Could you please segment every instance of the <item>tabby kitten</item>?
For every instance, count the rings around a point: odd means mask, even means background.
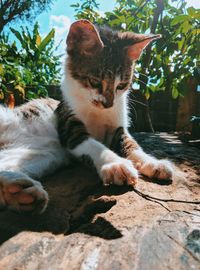
[[[48,200],[48,195],[39,182],[34,180],[54,171],[62,165],[68,163],[71,154],[78,158],[88,156],[92,161],[100,177],[105,185],[113,184],[120,185],[126,184],[135,185],[138,178],[138,172],[151,178],[157,178],[162,180],[172,178],[172,164],[166,160],[159,160],[145,153],[128,132],[129,121],[128,116],[127,94],[132,81],[134,65],[144,48],[152,41],[161,37],[157,35],[143,35],[128,32],[124,33],[114,32],[107,28],[99,28],[86,20],[80,20],[72,24],[67,39],[67,50],[68,56],[65,67],[65,75],[62,86],[63,101],[58,104],[55,100],[49,99],[34,100],[12,111],[4,108],[0,108],[0,206],[22,211],[34,210],[40,212],[45,210]]]

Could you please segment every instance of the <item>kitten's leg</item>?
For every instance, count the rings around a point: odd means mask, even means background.
[[[138,174],[132,163],[128,160],[118,156],[112,151],[106,147],[102,144],[90,137],[72,149],[71,148],[71,153],[77,157],[81,157],[83,155],[88,155],[92,160],[96,168],[98,173],[102,179],[105,184],[112,184],[121,185],[125,184],[132,185],[136,184],[138,178]]]
[[[22,147],[7,149],[0,151],[0,207],[6,207],[10,209],[21,211],[34,211],[40,213],[44,211],[48,203],[48,194],[43,188],[40,182],[36,181],[35,179],[42,177],[42,176],[55,170],[59,165],[64,154],[57,152],[53,154],[53,149],[51,149],[49,145],[49,151],[42,149],[29,149],[25,147]]]
[[[173,165],[170,161],[163,159],[159,160],[152,156],[145,153],[141,147],[138,144],[124,128],[120,127],[116,131],[112,141],[111,146],[110,148],[119,153],[120,153],[120,155],[125,157],[134,162],[135,166],[141,174],[148,176],[149,178],[164,179],[171,179],[173,174]]]
[[[90,157],[94,164],[96,168],[98,173],[102,179],[105,184],[112,184],[122,185],[126,183],[130,185],[135,184],[138,177],[137,171],[132,164],[132,162],[119,156],[102,144],[89,136],[87,132],[83,123],[71,115],[67,115],[64,119],[62,114],[62,118],[58,119],[58,131],[62,145],[68,149],[74,156],[79,157],[86,155]]]

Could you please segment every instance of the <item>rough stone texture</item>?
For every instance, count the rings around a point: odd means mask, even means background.
[[[200,149],[182,144],[174,135],[164,134],[155,135],[141,133],[136,135],[137,139],[146,150],[160,158],[165,157],[172,159],[185,175],[185,179],[181,173],[172,183],[162,184],[156,181],[150,181],[143,176],[136,187],[142,194],[127,187],[103,187],[96,174],[79,164],[75,166],[61,170],[54,175],[45,179],[44,184],[51,197],[49,206],[46,212],[40,216],[33,216],[29,214],[19,214],[7,211],[0,212],[0,270],[7,269],[21,270],[32,269],[53,270],[57,269],[70,270],[74,269],[89,270],[118,270],[135,269],[140,270],[157,269],[200,269],[200,204],[184,203],[171,201],[167,202],[157,200],[144,194],[163,199],[173,199],[187,201],[200,201]]]

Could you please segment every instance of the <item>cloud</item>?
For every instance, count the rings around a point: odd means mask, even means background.
[[[100,10],[97,10],[99,11],[95,11],[100,15],[101,18],[105,18],[106,16],[104,11]]]
[[[200,8],[200,2],[196,0],[186,0],[186,3],[187,7],[191,7],[192,6],[196,8]]]
[[[55,30],[55,43],[56,47],[59,43],[60,44],[58,49],[58,53],[63,53],[65,52],[66,44],[66,39],[71,23],[71,21],[69,17],[62,15],[57,16],[55,15],[51,15],[50,18],[50,28],[54,28]]]
[[[69,28],[69,27],[71,23],[71,21],[69,17],[62,15],[57,16],[55,15],[51,15],[50,18],[50,23],[55,23],[60,26],[62,27],[64,26]]]

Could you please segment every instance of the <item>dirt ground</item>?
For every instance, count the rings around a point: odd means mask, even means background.
[[[179,174],[172,182],[168,181],[163,183],[145,178],[141,176],[138,184],[135,189],[129,187],[103,186],[96,173],[80,164],[63,169],[45,179],[43,183],[50,196],[50,203],[45,213],[39,216],[34,216],[30,214],[20,214],[5,210],[0,212],[0,270],[42,269],[47,270],[70,270],[74,269],[91,270],[118,270],[135,269],[139,270],[182,269],[200,269],[200,149],[193,144],[192,145],[182,143],[175,135],[163,133],[155,134],[140,133],[134,135],[146,151],[160,158],[168,158],[173,161],[180,170]]]

